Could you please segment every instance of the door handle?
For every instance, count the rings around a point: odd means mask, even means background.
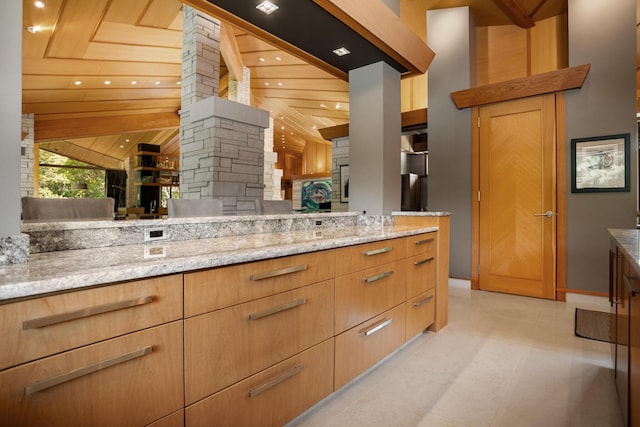
[[[547,216],[545,217],[550,218],[554,216],[554,213],[551,211],[546,211],[548,212],[538,214],[534,214],[534,216]]]

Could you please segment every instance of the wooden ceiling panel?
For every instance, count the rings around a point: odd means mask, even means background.
[[[324,71],[310,65],[305,64],[305,65],[273,66],[256,67],[252,69],[251,78],[258,78],[269,79],[281,77],[292,77],[315,78],[321,79],[328,78],[335,78]]]
[[[135,26],[119,23],[103,21],[96,32],[93,38],[93,42],[118,43],[124,45],[135,45],[161,47],[170,47],[180,49],[182,48],[182,35],[181,31],[170,31],[163,29]]]
[[[102,22],[112,22],[131,25],[137,24],[140,18],[144,13],[150,0],[111,0],[107,11]]]
[[[94,0],[90,1],[78,0],[67,0],[64,4],[59,18],[52,33],[51,40],[45,56],[55,58],[81,58],[85,57],[85,52],[94,33],[106,11],[108,0]]]
[[[288,78],[273,79],[268,79],[252,78],[251,81],[252,87],[257,88],[269,88],[303,90],[330,91],[348,91],[348,85],[347,83],[337,79],[324,79]]]
[[[167,29],[173,23],[176,16],[182,9],[182,4],[174,0],[151,0],[148,7],[139,21],[137,25]]]
[[[91,112],[95,115],[103,116],[103,112],[120,112],[120,114],[126,111],[143,111],[151,109],[164,108],[174,111],[179,110],[179,101],[168,99],[150,99],[131,101],[133,100],[124,100],[97,102],[86,102],[82,101],[72,102],[64,102],[56,101],[55,103],[38,101],[39,102],[25,102],[23,96],[23,113],[36,113],[36,120],[39,120],[39,115],[69,113],[80,112]]]
[[[130,45],[119,45],[116,49],[112,43],[102,43],[92,42],[87,45],[83,58],[90,60],[123,61],[162,63],[175,63],[180,61],[182,53],[181,48],[172,48]]]

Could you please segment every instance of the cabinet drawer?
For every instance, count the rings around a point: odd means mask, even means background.
[[[383,264],[406,258],[406,242],[405,238],[399,238],[345,247],[336,249],[336,276],[339,276]]]
[[[433,323],[435,319],[435,289],[433,288],[407,301],[406,341],[423,331]]]
[[[407,256],[412,256],[420,254],[424,254],[427,256],[434,257],[436,256],[437,240],[437,232],[429,232],[431,233],[426,233],[407,237]]]
[[[330,250],[249,263],[185,274],[185,316],[187,317],[253,300],[332,278],[335,273],[335,254],[334,250]]]
[[[0,372],[0,426],[56,426],[66,427],[75,426],[143,426],[183,407],[182,364],[182,322],[178,321],[69,351]]]
[[[231,426],[279,426],[283,425],[331,393],[333,388],[334,339],[329,339],[308,350],[297,355],[186,408],[186,427]]]
[[[336,305],[335,328],[336,334],[344,331],[381,313],[406,300],[406,260],[402,260],[336,278]]]
[[[0,370],[8,367],[138,330],[182,318],[182,275],[173,275],[39,298],[0,306],[0,335],[3,349],[0,353]]]
[[[407,264],[407,298],[410,298],[422,293],[436,286],[436,259],[431,254],[422,254],[416,255],[408,259]]]
[[[337,390],[405,343],[405,302],[398,306],[366,322],[335,337],[335,379],[334,386]]]
[[[323,282],[273,296],[194,317],[185,320],[185,377],[187,403],[192,403],[280,361],[333,336],[334,298],[334,284],[332,279]]]

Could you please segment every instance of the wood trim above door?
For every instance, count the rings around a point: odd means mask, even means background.
[[[450,93],[458,109],[473,107],[488,104],[568,90],[582,87],[590,69],[590,64],[577,66],[507,81],[454,92]]]

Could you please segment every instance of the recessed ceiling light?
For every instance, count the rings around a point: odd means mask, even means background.
[[[267,82],[263,83],[266,85],[264,86],[269,86],[269,83]]]
[[[283,126],[281,126],[281,130],[284,130],[285,127]]]
[[[332,52],[338,56],[342,56],[346,55],[350,53],[350,51],[343,47],[333,50],[334,51]]]
[[[107,80],[105,81],[104,82],[105,85],[110,85],[111,83],[111,81]]]
[[[269,15],[277,10],[279,7],[271,2],[267,0],[265,0],[256,6],[257,9],[261,11],[267,15]]]
[[[283,84],[280,82],[278,82],[278,86],[282,86]]]
[[[341,108],[341,104],[340,103],[336,103],[335,107],[336,109],[340,109]]]
[[[321,103],[320,105],[322,108],[326,108],[326,105],[325,105]]]
[[[130,139],[125,139],[125,142],[130,142]]]
[[[133,80],[135,81],[131,81],[132,86],[133,85],[136,85],[137,83],[137,81]]]
[[[278,61],[281,61],[283,59],[281,57],[277,56],[274,58]]]
[[[42,1],[36,1],[35,0],[34,5],[36,8],[40,8],[41,9],[45,7],[45,3]]]
[[[176,82],[177,85],[181,85],[181,81],[177,81],[179,82]]]
[[[259,59],[260,62],[264,62],[265,60],[265,58],[261,57]]]
[[[78,81],[74,81],[74,85],[78,85],[77,86],[82,84],[82,81],[76,80]]]
[[[26,30],[31,33],[34,34],[40,31],[41,29],[42,28],[38,25],[34,26],[30,26],[26,27]]]
[[[124,148],[124,145],[120,145],[120,148]]]
[[[161,82],[160,81],[156,81],[155,83],[156,85],[160,85]]]

